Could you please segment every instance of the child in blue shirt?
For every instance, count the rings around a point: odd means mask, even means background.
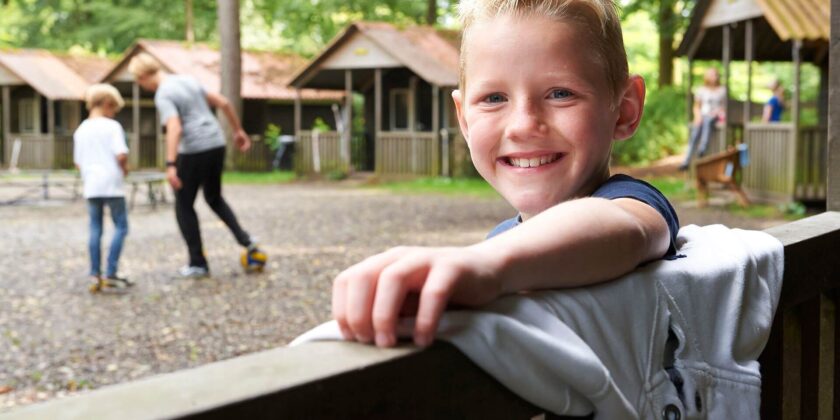
[[[440,316],[449,303],[478,307],[504,295],[532,290],[585,286],[615,279],[635,269],[640,264],[674,255],[678,221],[673,209],[661,193],[648,184],[623,175],[611,176],[609,165],[612,142],[630,138],[641,121],[646,89],[642,77],[629,75],[619,20],[612,0],[463,0],[461,6],[463,28],[460,88],[453,93],[459,124],[478,172],[519,212],[518,216],[499,225],[487,240],[471,246],[438,248],[400,247],[375,255],[343,271],[333,283],[332,312],[345,338],[387,347],[396,344],[396,321],[409,310],[408,295],[419,295],[413,339],[418,346],[432,343]]]

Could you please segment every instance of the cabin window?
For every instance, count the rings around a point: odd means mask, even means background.
[[[61,101],[56,109],[57,131],[68,133],[74,131],[78,126],[80,122],[80,103],[78,102]]]
[[[409,128],[409,89],[392,89],[390,93],[390,131],[407,131]]]
[[[21,133],[35,133],[37,132],[39,116],[39,110],[37,106],[37,100],[34,98],[23,98],[19,100],[18,110],[19,108],[19,129]]]

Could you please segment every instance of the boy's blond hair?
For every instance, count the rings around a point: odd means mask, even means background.
[[[499,16],[527,16],[531,15],[542,16],[574,24],[579,28],[588,32],[591,37],[591,43],[595,47],[596,61],[604,66],[610,92],[613,99],[618,99],[628,78],[628,65],[617,8],[613,0],[462,0],[459,6],[459,14],[463,29],[460,57],[460,87],[463,91],[465,85],[466,41],[472,24],[478,21]]]
[[[161,69],[159,62],[149,54],[145,53],[139,53],[130,60],[128,67],[129,72],[136,77],[151,75],[156,73]]]
[[[121,110],[125,105],[122,97],[118,90],[113,86],[109,84],[94,84],[87,89],[85,96],[86,109],[90,110],[103,106],[107,103],[111,103],[115,106],[117,111]]]

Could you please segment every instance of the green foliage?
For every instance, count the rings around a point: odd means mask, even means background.
[[[285,183],[293,181],[296,179],[296,174],[291,171],[254,172],[247,172],[225,171],[222,179],[224,183],[237,184],[270,184]]]
[[[272,151],[276,151],[279,147],[280,144],[279,139],[283,129],[279,126],[272,123],[269,123],[264,133],[264,140],[269,147]]]
[[[648,92],[642,121],[636,133],[631,139],[615,143],[612,151],[613,163],[622,165],[643,164],[678,152],[686,142],[687,134],[685,93],[681,89],[668,87]]]
[[[324,132],[331,131],[332,129],[321,117],[317,117],[313,122],[312,129],[313,131],[318,130],[316,131]]]
[[[395,193],[408,194],[449,194],[466,195],[482,197],[498,197],[498,193],[482,178],[454,178],[437,177],[433,178],[420,178],[408,181],[385,182],[377,187],[383,188]]]
[[[327,171],[326,177],[328,180],[335,181],[339,181],[347,178],[348,176],[347,171],[346,171],[342,169],[333,169],[328,172]]]

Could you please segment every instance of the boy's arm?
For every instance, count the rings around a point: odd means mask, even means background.
[[[395,327],[407,296],[412,293],[420,294],[413,339],[418,345],[431,344],[441,315],[449,302],[467,305],[483,305],[503,295],[528,290],[581,286],[610,280],[631,271],[641,263],[664,255],[670,243],[669,229],[663,216],[651,206],[637,200],[626,198],[611,200],[596,198],[585,198],[564,203],[543,212],[514,229],[481,243],[466,248],[396,248],[368,259],[346,270],[337,277],[333,287],[333,314],[346,338],[366,342],[374,341],[381,346],[390,346],[396,343]]]
[[[128,159],[127,154],[123,153],[121,153],[116,156],[116,157],[118,164],[122,171],[124,176],[128,174]]]
[[[209,104],[222,110],[226,117],[234,133],[234,144],[243,152],[249,149],[251,145],[250,139],[241,126],[241,124],[235,110],[229,100],[222,95],[215,93],[207,92],[206,97]]]

